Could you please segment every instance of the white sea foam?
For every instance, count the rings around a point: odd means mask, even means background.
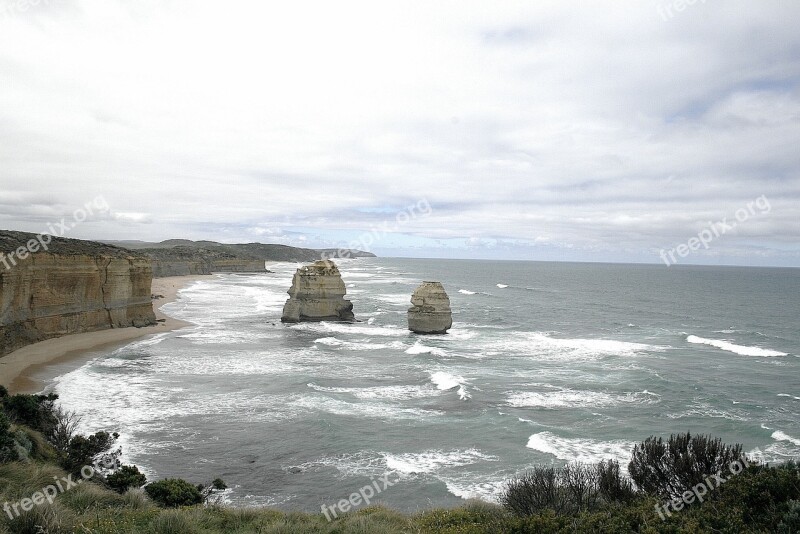
[[[703,344],[715,347],[725,351],[732,352],[743,356],[766,357],[786,356],[787,353],[777,351],[758,347],[738,345],[724,340],[708,339],[692,335],[688,335],[686,341],[690,343],[699,344]]]
[[[788,394],[781,393],[781,394],[776,395],[779,397],[786,397],[791,398],[795,400],[800,400],[800,397],[795,396]]]
[[[491,462],[498,461],[498,457],[486,454],[475,448],[464,450],[445,451],[437,450],[426,451],[421,453],[385,454],[387,468],[405,474],[434,473],[446,468],[459,467],[482,462]]]
[[[595,463],[607,459],[615,459],[619,461],[622,469],[625,470],[630,459],[635,442],[622,440],[604,441],[586,438],[564,438],[550,432],[546,431],[531,435],[526,446],[543,453],[550,454],[561,460],[574,461],[585,463]]]
[[[695,401],[690,404],[688,409],[681,412],[666,414],[666,417],[670,419],[679,419],[688,417],[699,418],[716,418],[725,419],[733,421],[747,421],[748,417],[743,413],[734,409],[729,411],[714,407],[709,403],[702,401]]]
[[[503,284],[500,283],[496,284],[497,287],[503,289],[508,287],[508,285],[507,284]]]
[[[495,480],[480,482],[476,482],[471,480],[474,476],[469,474],[465,477],[460,477],[456,480],[449,479],[449,477],[443,477],[447,490],[452,494],[466,500],[477,499],[494,503],[499,503],[502,494],[507,485],[507,480],[504,478],[499,478]]]
[[[417,340],[414,345],[408,348],[405,353],[413,355],[426,354],[431,354],[437,356],[444,356],[447,354],[445,350],[433,347],[426,346]]]
[[[578,391],[564,388],[560,388],[552,391],[540,392],[515,392],[508,394],[507,403],[514,407],[526,408],[530,407],[539,408],[566,408],[604,406],[614,406],[624,404],[654,404],[660,401],[660,397],[656,394],[647,391],[621,394],[612,394],[603,392],[587,391]]]
[[[380,294],[375,296],[378,299],[384,302],[394,305],[407,307],[411,305],[410,299],[412,295],[408,294]]]
[[[461,294],[468,295],[473,295],[477,294],[475,292],[464,289],[460,289],[457,291]]]
[[[466,388],[467,382],[463,377],[455,375],[442,371],[437,371],[435,372],[431,372],[431,380],[439,390],[446,391],[458,388],[457,392],[461,400],[466,400],[472,397]]]
[[[609,356],[620,356],[627,357],[636,356],[648,352],[657,352],[665,350],[665,347],[632,342],[603,339],[557,338],[542,332],[513,332],[506,340],[497,342],[495,351],[486,352],[490,355],[514,352],[531,355],[538,359],[569,360],[589,360]]]
[[[771,436],[773,440],[779,441],[783,441],[791,443],[796,446],[800,447],[800,439],[794,438],[785,433],[781,431],[774,431]]]
[[[398,385],[365,387],[361,388],[355,387],[330,387],[320,386],[311,382],[307,386],[316,391],[334,393],[348,394],[360,399],[373,400],[373,399],[406,400],[430,397],[441,395],[442,392],[435,388],[430,384],[420,385]]]
[[[306,409],[312,412],[324,412],[342,416],[365,417],[371,417],[385,419],[416,419],[442,415],[441,411],[412,408],[407,408],[394,404],[375,402],[366,402],[352,403],[324,396],[310,395],[305,395],[291,403],[295,406]]]

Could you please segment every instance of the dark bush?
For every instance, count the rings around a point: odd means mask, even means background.
[[[165,507],[170,507],[191,506],[203,503],[203,497],[197,487],[182,479],[165,479],[145,486],[145,490],[150,498],[159,505]]]
[[[130,465],[126,465],[106,477],[106,483],[110,488],[119,493],[123,493],[131,488],[139,488],[145,485],[147,481],[146,476],[140,472],[136,466]]]
[[[46,395],[33,395],[19,394],[17,395],[0,397],[0,402],[10,420],[16,424],[25,425],[46,435],[50,434],[54,425],[56,424],[56,420],[53,414],[55,401],[57,400],[58,396],[54,394]]]
[[[601,498],[607,502],[618,502],[623,503],[631,501],[636,495],[632,482],[629,478],[623,475],[618,461],[614,460],[606,460],[597,464],[596,469],[598,490]]]
[[[0,410],[0,464],[11,462],[19,459],[18,453],[16,449],[14,437],[10,431],[10,422],[4,413]]]
[[[672,435],[666,442],[661,438],[651,437],[634,447],[632,458],[629,467],[631,477],[639,489],[651,495],[666,499],[679,497],[683,492],[700,483],[709,475],[728,472],[731,464],[743,458],[742,446],[738,444],[731,446],[723,444],[720,439],[702,435],[692,436],[690,433]]]
[[[73,474],[78,474],[83,467],[99,463],[101,468],[112,469],[119,467],[118,457],[122,454],[120,450],[111,452],[112,447],[120,435],[116,433],[98,432],[90,436],[76,435],[70,441],[66,453],[62,455],[60,463],[63,468]]]

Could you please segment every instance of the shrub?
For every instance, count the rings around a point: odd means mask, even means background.
[[[171,507],[190,506],[200,504],[204,501],[200,491],[197,487],[182,479],[165,479],[145,486],[145,490],[150,498],[159,505],[166,507]]]
[[[731,463],[743,459],[742,446],[738,444],[731,446],[723,444],[720,439],[702,435],[693,436],[687,432],[686,434],[671,435],[668,441],[652,436],[634,448],[629,468],[630,475],[638,487],[646,493],[662,498],[669,499],[678,497],[686,490],[702,482],[707,476],[727,471]]]
[[[628,502],[635,497],[635,491],[631,480],[621,473],[619,462],[615,460],[608,460],[597,463],[596,470],[598,489],[599,493],[602,499],[607,502],[618,502],[623,503]]]
[[[56,422],[55,418],[53,414],[55,401],[57,400],[58,396],[54,394],[46,395],[33,395],[19,394],[17,395],[0,397],[3,408],[11,421],[17,424],[25,425],[48,436]]]
[[[88,437],[81,435],[74,436],[70,441],[66,453],[62,455],[61,462],[62,467],[73,474],[79,473],[82,467],[93,464],[101,456],[102,467],[109,468],[118,467],[118,458],[121,454],[120,450],[109,452],[119,436],[117,433],[98,432]]]
[[[146,476],[140,472],[136,466],[130,465],[125,465],[115,472],[106,477],[106,482],[110,488],[119,493],[124,493],[131,488],[139,488],[145,485],[147,481]]]
[[[4,413],[0,410],[0,464],[15,461],[20,458],[16,449],[16,444],[13,436],[10,431],[10,422]]]

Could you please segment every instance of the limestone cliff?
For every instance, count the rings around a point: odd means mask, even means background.
[[[408,321],[409,329],[419,334],[445,334],[452,325],[452,315],[449,298],[444,288],[440,282],[423,282],[414,292],[411,298],[412,307],[408,311]]]
[[[344,299],[346,289],[339,270],[333,262],[328,260],[320,260],[310,265],[299,268],[294,275],[292,285],[288,292],[290,296],[283,309],[282,322],[320,321],[327,320],[354,321],[353,306],[349,300]]]
[[[152,308],[151,293],[152,270],[150,259],[145,255],[116,247],[87,241],[49,237],[49,243],[42,241],[34,254],[19,254],[37,235],[18,232],[0,231],[0,251],[3,262],[0,266],[0,356],[25,345],[61,335],[112,328],[135,326],[140,327],[157,323]]]

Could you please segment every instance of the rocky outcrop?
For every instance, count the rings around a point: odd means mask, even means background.
[[[147,256],[116,247],[92,242],[46,236],[32,255],[24,252],[37,235],[18,232],[0,231],[0,250],[3,254],[0,266],[0,356],[26,345],[50,338],[73,333],[132,326],[139,327],[156,324],[151,298],[152,273],[150,260]]]
[[[353,304],[344,298],[346,291],[339,269],[331,260],[319,260],[310,265],[299,268],[294,275],[292,285],[288,292],[290,297],[285,304],[281,320],[288,323],[329,320],[344,321],[354,321]]]
[[[440,282],[423,282],[414,292],[411,298],[412,307],[408,311],[408,329],[419,334],[445,334],[452,325],[452,315],[449,298],[444,288]]]

